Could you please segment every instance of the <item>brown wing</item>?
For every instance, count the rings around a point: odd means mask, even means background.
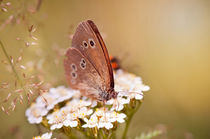
[[[111,88],[113,89],[114,88],[114,84],[113,73],[111,65],[109,58],[108,52],[106,48],[105,44],[95,24],[90,20],[88,20],[88,21],[80,23],[78,27],[77,28],[72,40],[72,47],[73,47],[79,50],[90,62],[96,70],[100,76],[103,80],[105,84],[105,90],[107,90]]]
[[[66,56],[64,60],[64,65],[66,77],[69,85],[74,89],[79,89],[85,95],[94,99],[98,99],[100,91],[103,90],[104,84],[104,83],[97,71],[95,69],[86,57],[81,54],[77,49],[73,48],[69,48],[67,51]]]

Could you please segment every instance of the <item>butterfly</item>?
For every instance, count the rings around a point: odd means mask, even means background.
[[[78,26],[72,39],[72,47],[67,49],[65,60],[64,58],[64,63],[65,75],[68,83],[71,88],[80,90],[83,95],[88,97],[94,100],[103,101],[103,102],[107,101],[112,98],[116,98],[118,94],[114,89],[114,82],[113,71],[106,46],[101,35],[100,34],[98,29],[92,20],[86,20],[88,21],[81,22]]]

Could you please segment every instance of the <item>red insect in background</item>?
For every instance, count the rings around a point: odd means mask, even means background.
[[[121,68],[119,59],[117,57],[113,56],[109,56],[111,63],[111,67],[112,65],[113,70],[117,70]]]

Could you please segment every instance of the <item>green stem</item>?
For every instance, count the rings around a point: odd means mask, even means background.
[[[80,131],[86,138],[91,139],[92,139],[91,135],[89,133],[91,132],[87,131],[90,129],[88,129],[85,131],[84,129],[80,128],[77,130]]]
[[[17,71],[16,71],[14,66],[13,63],[12,63],[10,58],[2,42],[1,41],[0,39],[0,44],[4,54],[7,59],[9,63],[12,68],[12,70],[18,80],[19,80],[22,86],[22,83],[18,74],[17,75]]]
[[[13,63],[12,62],[4,46],[1,40],[0,41],[0,45],[3,51],[3,52],[9,63],[16,78],[20,85],[23,90],[23,91],[26,95],[26,91],[24,87],[23,83],[18,74]]]
[[[100,133],[101,133],[103,139],[106,139],[106,137],[103,130],[104,129],[100,129]]]
[[[141,104],[142,103],[137,101],[138,103],[135,109],[132,110],[130,114],[127,114],[128,118],[126,122],[125,128],[123,134],[122,139],[126,139],[127,134],[130,123],[133,117],[133,116],[139,108]]]
[[[68,136],[69,139],[77,139],[75,135],[70,131],[73,130],[69,127],[65,127],[64,125],[63,129],[64,133]]]

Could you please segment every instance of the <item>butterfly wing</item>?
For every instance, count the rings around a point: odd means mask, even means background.
[[[74,48],[69,48],[67,51],[66,56],[64,60],[64,64],[66,77],[69,85],[74,89],[78,89],[85,95],[91,98],[95,99],[99,99],[100,96],[99,95],[100,91],[104,85],[104,83],[98,73],[89,61],[81,52]]]
[[[72,47],[73,47],[77,49],[88,59],[104,82],[105,86],[104,87],[106,91],[114,88],[114,82],[113,73],[109,57],[109,55],[104,42],[95,24],[90,20],[88,20],[88,21],[80,23],[78,27],[77,28],[72,40]]]

